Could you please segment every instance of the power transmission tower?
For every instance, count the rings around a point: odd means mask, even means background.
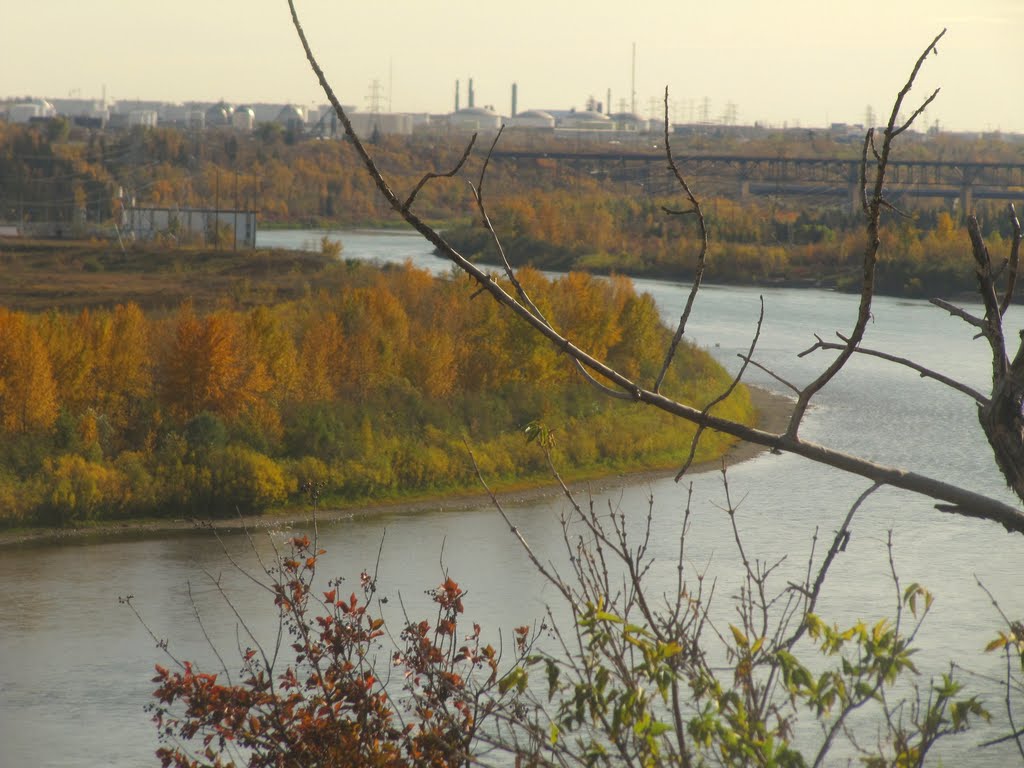
[[[373,115],[377,115],[381,114],[382,91],[382,85],[379,79],[374,78],[371,82],[367,97],[368,111]]]

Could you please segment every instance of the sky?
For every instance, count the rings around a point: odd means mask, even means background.
[[[667,85],[675,120],[720,119],[729,111],[738,123],[818,127],[836,123],[863,123],[869,106],[882,123],[919,54],[944,27],[948,31],[919,78],[911,99],[942,89],[921,125],[959,131],[1024,132],[1024,99],[1019,88],[1024,68],[1024,0],[887,0],[882,4],[845,0],[573,0],[472,0],[295,0],[314,51],[342,102],[367,111],[376,80],[380,107],[400,112],[449,112],[454,106],[455,81],[461,81],[461,106],[467,106],[467,79],[473,78],[477,106],[490,105],[505,116],[511,112],[511,83],[518,83],[518,109],[584,109],[589,97],[604,103],[610,89],[612,111],[631,107],[634,77],[637,113],[661,115],[661,100]],[[304,58],[283,0],[10,0],[0,16],[0,97],[68,97],[126,99],[322,104],[326,101]]]

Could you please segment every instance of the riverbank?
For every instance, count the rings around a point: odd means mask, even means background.
[[[312,511],[287,510],[276,514],[204,521],[185,519],[147,520],[126,520],[80,528],[46,528],[0,532],[0,547],[94,541],[106,541],[132,537],[165,535],[207,528],[230,531],[245,528],[252,530],[269,529],[312,522]],[[316,519],[320,522],[329,522],[352,517],[388,513],[408,513],[424,510],[438,510],[457,511],[482,506],[490,501],[484,493],[467,493],[462,495],[402,502],[391,502],[374,505],[366,504],[347,508],[316,511]],[[757,427],[765,431],[780,432],[785,429],[793,404],[791,399],[756,387],[750,387],[751,397],[758,414]],[[572,490],[597,492],[623,483],[624,478],[631,484],[640,484],[674,474],[678,468],[673,468],[617,475],[570,484]],[[518,504],[558,496],[561,492],[557,485],[547,485],[498,493],[501,503]],[[755,458],[766,450],[763,446],[740,441],[723,457],[728,466]],[[719,470],[721,461],[712,461],[691,467],[690,474]]]

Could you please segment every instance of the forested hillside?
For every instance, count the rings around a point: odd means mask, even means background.
[[[260,226],[387,226],[398,222],[371,185],[348,141],[314,139],[264,123],[252,136],[226,130],[189,134],[172,129],[139,129],[123,134],[74,133],[59,124],[39,127],[0,125],[0,219],[34,220],[53,216],[68,222],[108,222],[120,204],[117,192],[146,205],[243,207],[259,210]],[[696,250],[686,221],[666,216],[661,207],[678,203],[672,196],[655,196],[638,186],[587,173],[552,158],[492,161],[486,182],[491,216],[514,261],[539,267],[674,278],[688,277]],[[861,240],[860,214],[847,211],[833,198],[759,197],[737,200],[712,178],[701,178],[694,187],[703,204],[712,240],[707,279],[722,282],[808,284],[842,288],[856,282]],[[936,202],[916,201],[901,212],[888,211],[878,279],[880,292],[913,296],[948,294],[973,288],[961,213]],[[478,146],[458,178],[434,180],[417,194],[416,209],[428,220],[442,224],[447,234],[466,254],[489,259],[488,237],[477,222],[468,184],[478,178],[484,149]],[[452,135],[380,138],[374,153],[391,186],[404,197],[427,171],[451,169],[462,154],[468,137]],[[677,153],[723,152],[778,157],[853,157],[858,149],[810,130],[753,140],[697,135],[674,139]],[[939,135],[918,138],[904,148],[903,158],[921,160],[966,159],[979,162],[1023,162],[1024,146],[994,136],[978,139]],[[1000,253],[1011,231],[1001,203],[978,201],[977,210],[989,245]],[[509,135],[501,146],[513,146],[523,138]],[[550,137],[551,147],[565,150],[564,143]]]

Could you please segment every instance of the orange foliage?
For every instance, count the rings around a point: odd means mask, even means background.
[[[4,431],[19,433],[49,429],[55,422],[58,410],[57,389],[45,344],[40,334],[27,320],[25,315],[0,308],[0,423]]]
[[[289,639],[295,658],[282,668],[274,664],[279,654],[253,648],[240,651],[241,676],[238,682],[224,681],[191,662],[177,662],[176,671],[156,665],[153,717],[162,744],[157,754],[163,765],[184,768],[232,763],[240,753],[251,768],[318,765],[342,768],[428,766],[443,768],[469,764],[476,735],[486,724],[488,709],[476,706],[484,692],[497,703],[513,698],[517,691],[499,683],[498,651],[482,642],[478,624],[469,632],[459,626],[465,591],[450,577],[432,593],[438,611],[434,622],[409,620],[400,634],[401,646],[391,655],[382,643],[385,622],[368,610],[377,585],[365,571],[360,577],[360,594],[339,592],[340,579],[329,584],[333,588],[315,593],[313,579],[319,557],[324,554],[306,537],[295,537],[279,563],[278,575],[267,585],[282,616],[282,634]],[[400,713],[383,684],[392,674],[373,665],[374,657],[390,658],[397,679],[404,679],[405,713]],[[528,646],[528,629],[516,629],[515,662],[522,661]]]

